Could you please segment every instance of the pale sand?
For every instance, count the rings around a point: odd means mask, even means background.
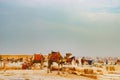
[[[53,71],[52,73],[47,73],[47,69],[45,68],[42,70],[8,70],[4,72],[4,70],[0,70],[0,80],[96,80],[91,78],[86,77],[73,74],[68,74],[70,73],[65,72],[65,74],[62,74],[62,72],[59,76],[57,73],[57,71]],[[116,66],[116,71],[110,72],[109,73],[104,71],[105,69],[106,68],[102,68],[104,69],[100,68],[101,69],[105,72],[103,75],[98,75],[97,74],[98,78],[97,80],[120,80],[120,65]],[[98,69],[99,69],[99,68],[93,67],[92,66],[93,70]],[[78,68],[80,68],[79,66]],[[111,73],[113,74],[110,74]]]
[[[59,76],[57,73],[57,71],[53,71],[52,73],[47,73],[46,70],[7,70],[6,72],[2,71],[0,71],[0,80],[95,80],[93,79],[87,78],[82,76],[78,76],[73,74],[67,74],[69,73],[62,74],[62,72]]]

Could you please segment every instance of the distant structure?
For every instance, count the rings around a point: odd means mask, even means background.
[[[8,58],[10,59],[15,58],[13,59],[25,58],[31,58],[33,55],[19,54],[9,54],[5,55],[7,54],[2,54],[1,56],[0,54],[0,59],[8,59]]]
[[[33,54],[0,54],[0,60],[3,59],[12,59],[12,58],[17,59],[24,58],[22,59],[31,58],[35,55]],[[44,59],[47,59],[47,55],[42,55],[46,58]],[[39,53],[38,52],[38,54],[39,54]]]

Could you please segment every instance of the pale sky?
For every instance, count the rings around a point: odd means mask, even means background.
[[[120,0],[0,0],[0,53],[2,54],[6,53],[7,54],[13,53],[11,54],[25,53],[29,54],[40,53],[46,54],[51,52],[51,50],[55,51],[59,51],[63,54],[70,52],[74,55],[77,56],[120,56]]]

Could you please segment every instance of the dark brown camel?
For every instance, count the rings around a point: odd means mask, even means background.
[[[66,53],[66,55],[64,59],[66,60],[66,64],[70,64],[71,65],[73,60],[75,60],[75,56],[69,57],[73,54],[69,53]]]
[[[63,58],[60,53],[61,52],[54,52],[52,51],[48,56],[48,71],[46,72],[49,72],[47,73],[52,72],[52,66],[53,62],[56,62],[58,65],[58,74],[60,74],[59,70],[60,72],[60,65],[62,70],[63,60]]]
[[[75,60],[75,56],[73,56],[69,58],[66,58],[66,64],[70,64],[71,65],[73,60]]]

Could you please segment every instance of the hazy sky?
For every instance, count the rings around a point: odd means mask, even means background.
[[[55,51],[59,51],[63,54],[67,53],[65,52],[70,52],[74,55],[83,56],[107,56],[105,55],[112,56],[119,56],[120,54],[120,0],[0,0],[0,53],[41,53],[46,54],[50,52],[51,52],[51,50]]]

